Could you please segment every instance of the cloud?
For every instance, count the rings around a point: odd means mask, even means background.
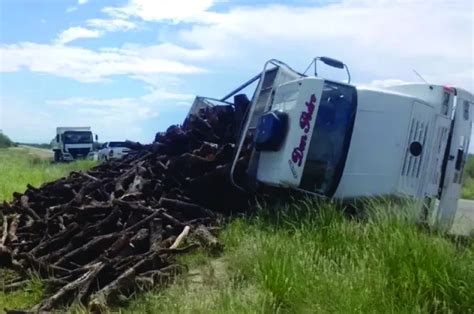
[[[196,17],[206,12],[214,4],[213,0],[142,0],[130,0],[125,6],[119,7],[107,7],[103,9],[104,12],[112,16],[122,18],[137,17],[145,21],[155,21],[153,22],[169,20],[168,21],[178,22],[197,19]]]
[[[141,100],[148,103],[153,103],[161,101],[166,100],[178,101],[180,104],[184,104],[189,105],[191,102],[195,97],[195,95],[191,94],[176,93],[167,91],[163,89],[153,89],[150,93],[141,97]]]
[[[161,102],[144,102],[141,97],[131,98],[98,99],[90,98],[72,98],[46,101],[45,103],[38,103],[34,106],[30,107],[16,99],[10,101],[0,98],[0,128],[14,140],[24,142],[49,142],[54,135],[54,128],[58,125],[78,125],[91,126],[93,131],[99,135],[101,140],[118,140],[122,139],[139,140],[147,142],[152,140],[154,134],[146,134],[143,129],[145,124],[154,119],[164,112],[176,110],[172,104]],[[25,105],[29,109],[25,115]],[[18,129],[18,125],[23,126]]]
[[[159,56],[163,58],[173,59],[185,61],[207,61],[211,60],[217,54],[213,51],[205,48],[194,48],[192,49],[183,47],[175,44],[169,43],[164,43],[157,45],[151,45],[125,44],[121,49],[133,51],[139,55],[148,56]]]
[[[65,44],[81,38],[98,38],[110,32],[127,31],[138,28],[137,27],[136,23],[130,21],[119,19],[90,19],[85,22],[87,27],[77,26],[69,28],[59,34],[54,43],[61,44]]]
[[[127,108],[133,107],[136,105],[160,105],[160,102],[168,100],[175,101],[186,101],[191,102],[196,95],[171,92],[160,89],[152,89],[149,93],[137,98],[123,98],[101,99],[78,97],[56,100],[51,100],[47,101],[47,104],[60,106],[73,107],[82,107],[84,106],[110,108]]]
[[[323,6],[303,6],[271,5],[230,7],[227,11],[212,12],[213,0],[177,1],[131,0],[125,6],[103,9],[114,18],[86,20],[84,27],[73,27],[60,34],[56,43],[67,43],[79,38],[99,37],[108,32],[138,29],[136,18],[151,22],[170,23],[183,20],[188,23],[186,28],[175,27],[170,32],[171,41],[149,45],[125,44],[119,48],[106,48],[95,51],[83,48],[27,43],[0,46],[6,62],[0,63],[0,69],[4,71],[16,71],[23,67],[31,70],[75,79],[84,82],[96,82],[115,75],[125,75],[156,85],[153,81],[162,81],[156,74],[179,74],[198,73],[207,70],[219,72],[230,70],[238,63],[240,72],[255,72],[265,60],[274,57],[282,59],[299,68],[304,68],[311,58],[317,55],[327,55],[342,59],[351,69],[354,81],[365,83],[375,80],[396,78],[407,81],[419,79],[411,72],[414,68],[431,83],[452,84],[474,91],[473,64],[473,16],[469,13],[472,6],[469,1],[455,0],[449,2],[438,0],[428,2],[419,0],[370,1],[366,0],[348,0]],[[46,55],[41,61],[34,57],[37,53]]]
[[[102,99],[98,99],[78,97],[74,97],[70,98],[57,100],[51,100],[47,101],[47,104],[62,106],[76,107],[89,106],[110,108],[114,107],[116,108],[133,106],[136,100],[132,98],[122,98]]]
[[[85,83],[100,82],[113,76],[122,75],[138,78],[158,74],[191,74],[205,72],[203,68],[187,64],[171,59],[167,59],[155,54],[144,54],[135,49],[111,48],[106,48],[95,51],[83,48],[59,45],[54,45],[27,43],[0,45],[0,55],[2,59],[0,63],[0,72],[15,72],[25,68],[31,71],[69,78]]]
[[[153,135],[144,136],[142,124],[149,120],[157,117],[156,111],[151,107],[143,107],[139,105],[127,107],[105,108],[99,108],[83,106],[79,106],[74,108],[51,108],[50,106],[42,104],[36,108],[29,109],[26,115],[21,105],[9,106],[5,106],[3,127],[6,134],[9,134],[13,140],[25,142],[48,142],[54,137],[54,128],[59,125],[91,126],[94,133],[99,134],[99,140],[118,140],[122,139],[139,140],[150,142],[153,138]],[[22,128],[17,127],[22,124]]]
[[[138,28],[137,27],[136,23],[129,21],[121,19],[90,19],[86,21],[86,25],[91,28],[94,28],[103,31],[109,32],[124,31],[128,31],[134,29]]]
[[[65,44],[80,38],[97,38],[101,36],[101,32],[98,30],[93,30],[81,27],[71,27],[60,33],[55,41],[56,43],[61,44]]]
[[[57,112],[67,112],[67,116],[71,125],[91,125],[95,132],[99,133],[102,139],[140,139],[150,141],[153,136],[144,137],[143,130],[143,125],[166,112],[176,112],[177,106],[185,108],[190,105],[195,95],[171,92],[160,89],[153,89],[148,93],[140,97],[132,98],[131,97],[102,99],[77,97],[45,101],[47,106],[53,106],[52,111]],[[68,124],[62,120],[61,123]]]
[[[451,83],[474,91],[473,54],[473,28],[472,3],[468,0],[435,0],[427,2],[422,0],[346,0],[315,6],[309,1],[304,5],[292,6],[283,4],[275,5],[229,6],[227,10],[216,12],[212,10],[215,0],[178,1],[130,0],[124,7],[106,7],[103,11],[111,16],[125,20],[141,19],[146,22],[173,23],[186,22],[190,26],[178,31],[172,39],[187,47],[192,46],[193,50],[183,49],[184,58],[192,58],[194,62],[207,61],[207,68],[221,68],[236,60],[246,60],[239,63],[240,67],[250,69],[272,57],[287,58],[289,62],[307,60],[317,55],[328,55],[341,58],[353,69],[355,80],[367,82],[375,78],[383,79],[395,77],[405,80],[415,80],[412,68],[430,78],[431,83]],[[157,47],[161,53],[180,54],[180,46],[171,43],[168,53],[164,44]],[[150,53],[156,46],[139,48]]]
[[[71,6],[66,9],[66,13],[70,13],[78,10],[78,7],[76,6]],[[85,4],[90,0],[78,0],[77,3],[77,5],[81,5]]]
[[[217,67],[223,66],[231,60],[245,60],[240,63],[241,67],[253,67],[271,57],[286,58],[290,63],[305,67],[300,61],[319,55],[327,55],[340,58],[347,63],[352,70],[356,81],[360,81],[360,76],[366,79],[399,77],[404,80],[414,80],[413,68],[430,78],[433,83],[449,83],[448,80],[453,79],[452,83],[474,91],[473,65],[473,19],[471,2],[465,0],[443,1],[438,0],[430,1],[413,0],[409,1],[347,1],[323,6],[293,7],[285,5],[273,5],[256,7],[248,6],[232,8],[226,12],[207,12],[201,15],[202,21],[178,33],[179,40],[198,49],[204,55],[212,56],[213,63]]]
[[[15,99],[14,101],[8,101],[0,96],[0,110],[2,114],[0,114],[0,127],[12,140],[21,142],[34,143],[40,139],[44,142],[49,142],[54,135],[54,131],[44,126],[55,125],[54,114],[37,107],[34,107],[25,114],[25,104]],[[21,124],[21,128],[17,127]]]
[[[369,83],[364,85],[365,86],[377,88],[381,88],[381,89],[396,85],[408,84],[409,82],[398,79],[386,79],[382,80],[374,80]]]

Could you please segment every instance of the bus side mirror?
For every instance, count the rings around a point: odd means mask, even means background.
[[[58,133],[56,136],[56,140],[59,144],[60,138],[59,134]]]
[[[98,136],[99,135],[95,134],[95,140],[98,141]]]
[[[319,59],[324,63],[329,66],[341,69],[345,68],[344,67],[344,63],[338,60],[332,58],[326,57],[320,57]]]
[[[312,63],[314,63],[314,75],[317,76],[317,62],[318,60],[322,62],[328,66],[333,67],[339,69],[343,69],[345,68],[348,78],[348,82],[347,83],[349,84],[351,80],[351,76],[348,68],[347,65],[340,61],[332,58],[326,57],[315,57],[313,61],[308,68],[308,70]]]

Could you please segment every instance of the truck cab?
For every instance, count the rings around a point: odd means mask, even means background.
[[[95,157],[94,148],[94,139],[90,127],[58,127],[56,130],[56,134],[51,143],[52,148],[54,152],[54,159],[56,162],[65,161],[73,161],[78,159],[93,158]],[[97,134],[96,139],[97,141]]]

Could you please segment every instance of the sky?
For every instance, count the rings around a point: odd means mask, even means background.
[[[261,71],[266,60],[273,58],[282,60],[298,70],[304,70],[315,56],[329,56],[343,61],[349,66],[354,83],[381,87],[398,82],[420,82],[413,69],[431,83],[462,87],[474,93],[474,9],[472,0],[325,0],[256,1],[240,0],[0,0],[0,128],[15,141],[33,143],[48,142],[55,136],[55,126],[91,126],[101,141],[130,139],[147,143],[152,141],[156,132],[182,122],[195,95],[220,97]],[[335,79],[345,80],[344,72],[326,71],[322,75]]]

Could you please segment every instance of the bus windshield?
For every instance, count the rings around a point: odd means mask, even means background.
[[[357,100],[356,89],[352,86],[335,83],[336,82],[325,81],[325,82],[317,113],[315,125],[310,143],[301,181],[300,187],[305,190],[311,191],[328,196],[333,195],[341,178],[347,155],[356,112]]]
[[[66,144],[88,144],[93,143],[92,133],[89,131],[68,131],[63,134],[63,142]]]

